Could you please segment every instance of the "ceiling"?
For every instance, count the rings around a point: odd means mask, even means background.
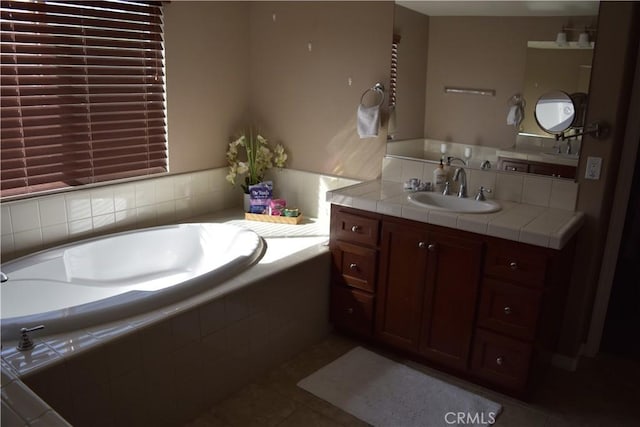
[[[460,1],[456,0],[442,1],[396,0],[396,4],[403,6],[429,16],[594,16],[598,15],[599,1]]]

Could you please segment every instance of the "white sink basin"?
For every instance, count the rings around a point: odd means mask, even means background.
[[[498,203],[491,200],[478,201],[473,198],[459,198],[454,195],[445,196],[439,193],[433,192],[416,192],[408,195],[408,200],[414,204],[429,209],[447,211],[457,213],[476,213],[481,214],[499,211],[501,207]]]

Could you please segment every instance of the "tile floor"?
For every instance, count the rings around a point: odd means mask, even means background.
[[[640,425],[640,361],[631,361],[604,355],[597,358],[583,360],[575,373],[552,368],[542,380],[528,404],[412,362],[402,360],[374,349],[385,356],[402,362],[418,370],[449,382],[503,404],[503,411],[497,419],[496,426],[533,427],[605,426],[620,427]],[[298,381],[360,344],[356,341],[333,333],[324,341],[307,349],[288,361],[212,407],[184,427],[201,427],[268,426],[301,427],[366,426],[367,424],[296,386]]]

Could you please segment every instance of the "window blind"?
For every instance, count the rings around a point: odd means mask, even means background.
[[[1,104],[0,119],[1,197],[163,172],[167,171],[166,107],[165,102],[162,11],[161,4],[132,1],[0,1],[1,18]]]

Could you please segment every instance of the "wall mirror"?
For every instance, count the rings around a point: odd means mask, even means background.
[[[442,156],[451,155],[462,158],[471,150],[470,168],[479,168],[484,160],[491,160],[492,169],[499,169],[498,158],[505,157],[535,159],[535,151],[545,155],[536,161],[578,165],[579,143],[573,140],[574,149],[571,156],[553,156],[559,144],[553,135],[543,130],[537,123],[534,111],[537,101],[544,93],[561,91],[571,95],[581,93],[585,94],[580,104],[574,100],[575,117],[583,117],[587,100],[593,50],[597,36],[598,2],[573,1],[487,2],[396,1],[394,20],[394,35],[399,36],[396,104],[387,150],[388,155],[437,161]],[[509,101],[519,94],[524,99],[523,118],[517,126],[507,123],[511,106]],[[559,46],[556,41],[558,32],[565,32],[567,43]],[[588,36],[587,43],[582,35],[585,31]]]

